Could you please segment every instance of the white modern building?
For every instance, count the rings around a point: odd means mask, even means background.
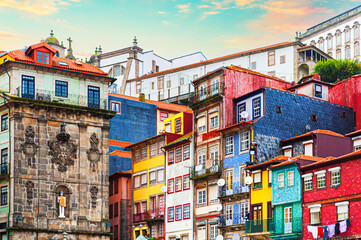
[[[306,44],[311,45],[315,45],[321,50],[327,53],[331,56],[336,59],[356,59],[361,60],[360,55],[360,35],[361,13],[361,5],[350,10],[332,18],[318,24],[310,28],[304,33],[300,35],[300,41]]]

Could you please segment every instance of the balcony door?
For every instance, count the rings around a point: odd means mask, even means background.
[[[253,205],[252,208],[252,217],[254,221],[253,220],[253,225],[252,227],[255,232],[263,232],[262,225],[262,204],[258,204],[260,205]]]
[[[35,78],[30,76],[22,76],[22,97],[25,98],[35,99]]]
[[[206,226],[198,226],[197,236],[197,240],[206,240]]]
[[[285,207],[284,210],[284,232],[285,234],[290,233],[292,233],[292,207]]]
[[[100,108],[100,87],[88,86],[88,107],[96,108]]]
[[[226,180],[226,195],[232,195],[233,193],[233,170],[229,170],[225,172]]]
[[[226,225],[229,226],[227,225],[232,225],[233,223],[233,206],[231,203],[230,205],[226,205],[225,207],[225,211],[226,215],[225,213]]]

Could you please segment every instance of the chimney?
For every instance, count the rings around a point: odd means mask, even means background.
[[[140,93],[139,96],[139,101],[141,102],[145,102],[145,94],[144,93]]]

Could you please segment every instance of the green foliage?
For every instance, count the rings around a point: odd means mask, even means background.
[[[319,61],[316,65],[314,69],[314,73],[316,73],[320,75],[321,76],[321,80],[327,82],[332,83],[336,82],[338,78],[341,80],[346,79],[354,75],[361,74],[361,64],[356,59],[350,60],[352,59],[342,59],[338,60],[332,59],[328,59],[325,61]]]

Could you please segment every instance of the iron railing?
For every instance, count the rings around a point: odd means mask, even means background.
[[[95,97],[89,97],[76,94],[69,94],[65,97],[60,96],[56,96],[56,92],[54,91],[43,90],[39,89],[35,89],[34,92],[22,92],[19,86],[17,89],[17,96],[19,97],[45,101],[52,102],[62,103],[67,104],[83,106],[87,107],[103,109],[107,109],[107,101],[108,100]]]
[[[222,197],[237,194],[244,193],[248,193],[249,191],[249,187],[247,186],[240,186],[243,184],[239,182],[234,182],[232,186],[228,186],[227,188],[227,185],[220,187],[219,188],[219,196]]]
[[[1,174],[8,174],[9,173],[8,170],[8,163],[2,163],[1,166]]]
[[[194,102],[202,101],[206,99],[211,96],[214,96],[218,94],[223,94],[224,92],[224,84],[221,82],[217,83],[215,83],[209,86],[207,86],[203,88],[201,87],[202,85],[199,86],[197,91],[195,91],[194,96]]]
[[[133,223],[144,222],[146,219],[147,212],[145,212],[141,213],[133,214]]]
[[[157,219],[164,218],[165,212],[163,208],[155,208],[157,209],[152,209],[147,212],[145,216],[145,220],[153,220]]]
[[[285,234],[298,233],[302,232],[302,218],[293,218],[288,221],[282,220],[274,220],[270,222],[269,227],[271,234],[276,235]]]
[[[257,219],[259,220],[254,220],[246,221],[245,224],[245,233],[257,233],[266,232],[270,232],[270,226],[272,219]]]
[[[247,211],[246,211],[239,213],[235,213],[230,216],[231,215],[227,215],[223,214],[219,216],[219,225],[222,226],[227,226],[244,224],[248,220],[249,212]]]
[[[205,164],[201,164],[196,166],[192,166],[190,169],[190,178],[200,178],[206,176],[207,174],[216,173],[220,173],[221,171],[220,163],[217,160],[211,167],[207,168],[206,169]]]

